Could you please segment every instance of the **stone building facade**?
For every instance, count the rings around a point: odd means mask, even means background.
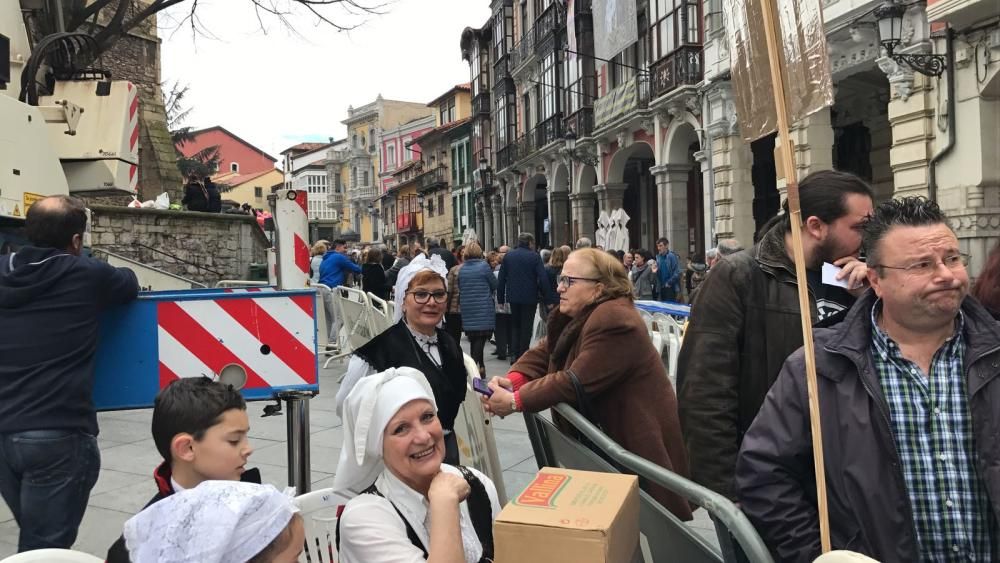
[[[484,240],[489,247],[513,241],[518,231],[538,233],[545,219],[551,227],[549,245],[593,235],[599,215],[621,207],[629,214],[630,246],[651,248],[658,236],[666,236],[680,256],[698,258],[720,238],[734,237],[749,246],[758,228],[779,211],[785,182],[775,178],[775,135],[749,142],[743,138],[734,102],[722,0],[663,2],[632,0],[638,39],[616,54],[601,57],[594,47],[607,42],[595,25],[597,2],[578,0],[568,2],[492,0],[492,18],[481,27],[464,30],[461,45],[474,84],[483,86],[475,93],[473,145],[490,169],[475,194],[484,219]],[[833,105],[792,126],[798,177],[829,167],[854,172],[871,183],[879,200],[901,195],[926,195],[936,200],[951,217],[964,250],[972,255],[971,271],[974,275],[1000,234],[1000,44],[996,5],[984,0],[942,0],[906,5],[900,53],[952,53],[941,78],[927,77],[886,56],[873,12],[881,0],[822,0],[835,96]],[[571,129],[577,139],[575,152],[563,140]]]

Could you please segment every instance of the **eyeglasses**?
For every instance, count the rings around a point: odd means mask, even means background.
[[[561,275],[556,278],[557,280],[557,285],[565,285],[567,288],[572,287],[573,284],[578,281],[582,281],[599,282],[599,279],[582,277],[577,277],[565,275]]]
[[[447,291],[441,291],[429,292],[427,291],[408,291],[407,293],[411,295],[417,304],[427,304],[432,297],[434,302],[440,304],[445,302],[447,298]]]
[[[969,255],[960,253],[947,256],[940,260],[932,260],[930,259],[918,261],[905,266],[874,265],[870,267],[900,270],[915,276],[921,276],[928,275],[934,272],[939,264],[943,264],[951,270],[959,270],[968,265]]]

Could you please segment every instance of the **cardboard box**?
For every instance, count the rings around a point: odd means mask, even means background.
[[[494,523],[495,563],[545,563],[562,562],[585,563],[628,563],[639,545],[639,505],[638,480],[636,476],[545,467],[540,470],[533,481],[506,505]]]

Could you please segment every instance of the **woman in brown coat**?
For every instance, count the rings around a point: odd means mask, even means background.
[[[515,411],[538,412],[561,402],[577,404],[577,397],[570,373],[574,373],[587,395],[594,423],[599,424],[609,436],[629,451],[687,478],[689,474],[687,458],[678,420],[676,396],[661,360],[650,340],[645,325],[633,305],[631,285],[621,262],[605,252],[593,249],[579,249],[570,254],[558,279],[559,309],[548,317],[547,336],[518,360],[506,377],[494,378],[489,385],[495,393],[483,402],[492,413],[503,416]],[[691,520],[691,509],[683,498],[660,487],[646,483],[643,488],[682,520]]]

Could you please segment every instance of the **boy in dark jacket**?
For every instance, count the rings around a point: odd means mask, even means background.
[[[153,473],[158,490],[157,494],[147,503],[147,507],[181,490],[192,488],[207,480],[226,480],[261,483],[260,470],[244,468],[253,450],[248,442],[249,425],[245,401],[241,394],[230,385],[220,384],[204,376],[184,378],[173,382],[160,392],[155,400],[151,426],[154,442],[164,461]],[[121,536],[110,548],[107,555],[107,563],[129,563],[129,557],[124,540]]]
[[[187,210],[205,212],[209,210],[209,193],[203,184],[198,179],[193,173],[189,178],[188,182],[185,186],[185,192],[181,203],[186,206]]]

